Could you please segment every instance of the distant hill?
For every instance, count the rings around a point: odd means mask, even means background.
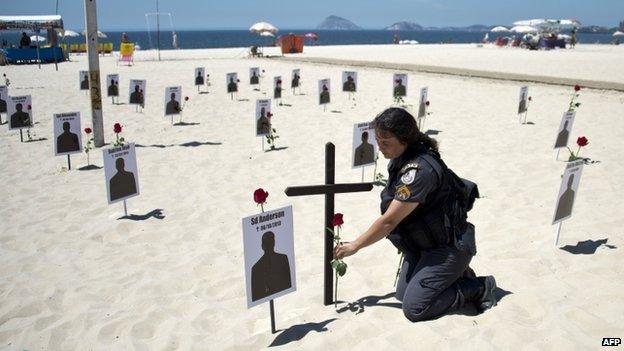
[[[423,30],[423,27],[413,22],[401,21],[403,22],[397,22],[385,28],[387,30],[392,30],[411,31],[419,31]]]
[[[324,19],[317,27],[317,29],[324,30],[358,30],[363,29],[352,22],[344,18],[332,15]]]

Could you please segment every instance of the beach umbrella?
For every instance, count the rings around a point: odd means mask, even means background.
[[[107,35],[104,33],[98,30],[97,34],[98,38],[107,38]],[[86,36],[86,30],[83,30],[82,33],[82,35]]]
[[[63,37],[76,37],[80,36],[80,34],[74,31],[70,30],[65,30],[63,34]]]
[[[318,35],[315,33],[312,32],[304,34],[304,37],[308,39],[310,39],[314,41],[317,41],[318,39]]]
[[[508,32],[509,30],[509,29],[503,26],[498,26],[493,28],[489,31],[492,32]]]
[[[539,31],[534,27],[525,25],[517,25],[519,26],[515,26],[510,29],[511,32],[520,33],[524,34],[525,33],[535,33]]]
[[[613,36],[624,36],[624,32],[619,31],[615,31],[617,32],[613,33]]]
[[[252,32],[260,34],[264,32],[268,32],[274,34],[278,32],[278,28],[267,22],[258,22],[251,26],[249,30]]]
[[[546,23],[548,21],[544,19],[531,19],[529,20],[525,20],[517,21],[513,23],[513,26],[527,26],[534,27],[542,25]]]
[[[40,41],[38,42],[44,41],[47,39],[41,36],[35,35],[32,36],[30,36],[31,41]]]

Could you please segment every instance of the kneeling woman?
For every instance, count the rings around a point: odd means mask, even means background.
[[[419,131],[414,117],[402,108],[389,108],[376,117],[373,122],[379,149],[386,159],[390,159],[388,182],[381,195],[381,216],[373,222],[369,229],[352,242],[344,243],[335,248],[334,255],[340,259],[355,254],[360,250],[386,237],[405,254],[405,258],[396,292],[396,298],[401,301],[405,316],[413,322],[431,319],[460,308],[467,304],[473,303],[480,312],[497,304],[494,294],[497,285],[493,276],[475,277],[468,265],[476,251],[474,240],[474,227],[463,218],[449,230],[447,214],[443,208],[447,208],[449,192],[449,175],[439,155],[436,141]],[[458,235],[449,234],[455,229]]]

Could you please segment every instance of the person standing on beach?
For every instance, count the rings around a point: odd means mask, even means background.
[[[440,157],[436,141],[420,131],[413,116],[403,108],[388,108],[374,119],[373,124],[379,148],[384,157],[391,160],[388,167],[389,175],[387,184],[381,195],[381,214],[367,230],[352,242],[341,243],[334,248],[334,258],[341,259],[353,255],[362,249],[386,237],[405,255],[395,296],[401,302],[405,317],[412,322],[429,320],[459,309],[468,304],[473,304],[481,312],[496,305],[497,301],[494,293],[496,282],[493,276],[475,277],[468,264],[476,253],[474,237],[474,226],[468,222],[465,217],[446,210],[451,203],[458,207],[458,177],[448,169]]]

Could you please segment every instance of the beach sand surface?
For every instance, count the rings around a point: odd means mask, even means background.
[[[0,130],[0,195],[0,350],[204,350],[297,349],[409,350],[414,348],[496,350],[599,349],[603,337],[623,337],[624,271],[622,267],[624,212],[619,204],[624,195],[622,152],[624,145],[624,93],[584,88],[570,142],[584,134],[590,141],[580,154],[598,162],[585,166],[572,217],[563,224],[558,248],[554,244],[556,227],[551,224],[567,151],[556,160],[553,146],[562,115],[571,97],[572,86],[530,84],[528,124],[520,125],[516,113],[521,83],[411,72],[406,103],[417,107],[420,87],[429,86],[430,115],[424,126],[439,142],[443,158],[456,173],[478,183],[482,196],[470,214],[470,221],[476,225],[478,252],[470,264],[479,275],[495,275],[503,296],[497,307],[477,316],[467,311],[420,323],[409,323],[393,295],[393,282],[399,255],[386,239],[346,259],[349,272],[339,280],[339,307],[323,306],[323,197],[285,197],[286,186],[316,184],[324,182],[324,144],[331,141],[336,145],[336,183],[360,182],[361,171],[350,167],[353,123],[369,121],[392,102],[392,70],[357,68],[359,89],[354,101],[338,90],[341,72],[354,67],[243,58],[238,49],[163,52],[164,62],[152,61],[150,52],[141,52],[134,67],[118,66],[113,56],[100,58],[101,79],[112,72],[120,74],[120,106],[103,96],[105,141],[114,141],[113,123],[122,123],[124,138],[137,144],[137,159],[141,195],[127,201],[131,219],[123,219],[123,205],[107,205],[103,169],[78,170],[87,164],[85,154],[72,155],[72,171],[67,171],[66,157],[53,157],[52,113],[81,111],[83,127],[91,126],[89,97],[78,89],[78,71],[87,69],[86,56],[74,56],[55,71],[53,65],[1,67],[11,80],[11,95],[32,94],[35,142],[20,143],[18,131]],[[275,300],[278,334],[271,334],[268,304],[246,309],[241,218],[260,212],[251,195],[260,186],[270,193],[265,210],[293,205],[298,291]],[[612,48],[531,53],[533,62],[522,64],[508,56],[506,49],[473,48],[458,56],[460,47],[427,45],[382,51],[372,47],[311,48],[309,52],[337,58],[361,57],[392,62],[410,62],[415,51],[434,58],[449,48],[448,64],[465,60],[467,65],[479,65],[495,55],[496,70],[566,76],[572,69],[571,56],[591,63],[576,71],[582,78],[624,80],[622,74],[607,74]],[[250,66],[266,70],[261,89],[269,92],[273,76],[281,75],[287,83],[293,68],[301,68],[303,95],[293,96],[289,88],[282,93],[285,106],[273,106],[273,125],[277,130],[279,151],[263,152],[261,139],[254,136],[255,99],[267,97],[247,85]],[[352,240],[367,229],[379,213],[379,186],[370,192],[336,195],[336,212],[344,213],[343,240]],[[180,85],[189,98],[179,126],[163,115],[165,87]],[[128,102],[129,79],[147,79],[146,109],[138,114]],[[332,102],[325,113],[317,103],[317,80],[332,79]],[[198,94],[193,84],[194,67],[205,66],[212,83],[207,94]],[[226,92],[225,74],[238,71],[242,86],[233,101]],[[102,167],[101,150],[94,150],[91,163]],[[387,159],[379,160],[378,170],[386,174]],[[572,254],[561,247],[578,248],[586,254]],[[365,169],[365,180],[372,181],[373,168]]]

